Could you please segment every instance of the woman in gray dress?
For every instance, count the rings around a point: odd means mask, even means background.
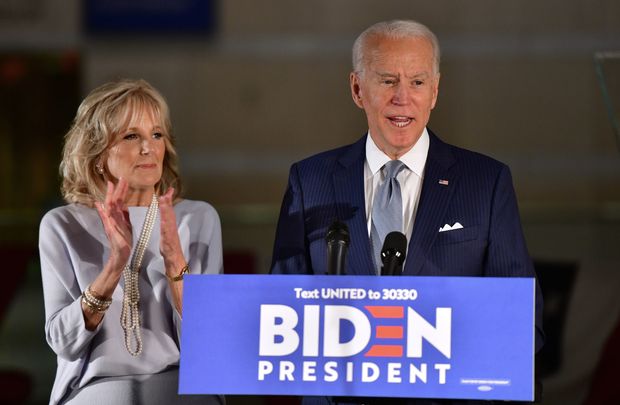
[[[39,242],[46,315],[45,329],[47,342],[57,356],[58,367],[50,404],[151,404],[224,403],[223,396],[185,396],[177,394],[180,332],[182,310],[183,278],[185,274],[216,274],[222,272],[221,230],[218,215],[212,206],[204,202],[180,199],[181,187],[167,104],[159,92],[144,80],[122,80],[105,84],[92,91],[80,105],[71,128],[66,135],[61,166],[62,192],[68,205],[51,210],[41,220]]]

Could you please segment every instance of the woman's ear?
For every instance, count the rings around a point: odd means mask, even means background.
[[[98,174],[103,175],[105,174],[105,164],[106,156],[104,151],[96,160],[95,169]]]

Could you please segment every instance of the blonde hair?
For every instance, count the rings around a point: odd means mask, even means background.
[[[424,38],[428,40],[433,50],[433,74],[439,74],[440,58],[440,47],[436,36],[428,27],[418,22],[411,20],[394,20],[376,23],[368,28],[359,35],[355,41],[352,50],[352,59],[353,71],[358,74],[362,75],[367,66],[369,49],[367,49],[369,39],[377,37],[384,37],[394,39],[419,38]]]
[[[62,179],[61,191],[65,200],[69,203],[78,203],[93,207],[95,201],[102,201],[105,195],[106,179],[103,174],[97,171],[97,167],[118,134],[125,129],[138,114],[151,113],[154,119],[159,120],[165,144],[162,176],[155,189],[163,195],[169,187],[174,187],[174,200],[178,199],[182,190],[178,167],[178,158],[174,145],[168,106],[162,95],[145,80],[124,79],[106,83],[95,89],[82,101],[69,131],[65,136],[60,172]]]

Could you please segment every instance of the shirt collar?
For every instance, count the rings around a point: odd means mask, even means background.
[[[411,149],[399,158],[410,170],[420,177],[423,177],[424,169],[429,149],[430,141],[427,129],[425,127],[421,136]],[[366,144],[366,160],[373,176],[391,159],[377,147],[369,132],[368,133]]]

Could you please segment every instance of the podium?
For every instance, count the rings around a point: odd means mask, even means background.
[[[534,317],[535,281],[531,278],[325,276],[275,275],[192,275],[185,278],[179,390],[181,394],[278,395],[365,397],[437,398],[534,401]]]

